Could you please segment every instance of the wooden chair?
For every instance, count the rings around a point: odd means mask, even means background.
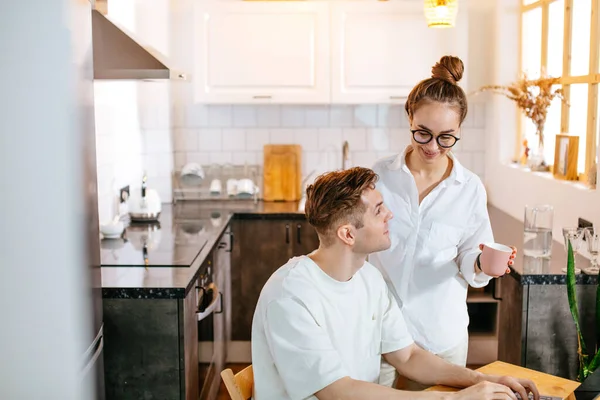
[[[221,376],[229,394],[232,400],[247,400],[252,397],[254,380],[252,365],[251,365],[234,375],[232,370],[228,368],[221,372]]]

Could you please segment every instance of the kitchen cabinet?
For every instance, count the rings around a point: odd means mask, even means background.
[[[196,3],[194,13],[195,27],[194,44],[195,48],[194,75],[196,101],[210,103],[328,103],[330,99],[329,75],[330,67],[329,34],[329,6],[327,2],[239,2],[208,1]]]
[[[468,21],[465,14],[466,10],[459,9],[455,28],[447,29],[432,29],[427,27],[423,14],[423,2],[371,2],[341,1],[331,3],[332,95],[332,103],[350,103],[354,104],[403,102],[414,85],[423,79],[430,77],[431,68],[443,55],[452,54],[467,60],[468,38]],[[465,76],[460,84],[464,89]]]
[[[250,342],[252,321],[257,302],[261,291],[264,285],[273,272],[286,263],[291,257],[310,253],[318,247],[318,238],[315,230],[305,220],[303,216],[295,219],[269,217],[267,218],[247,218],[234,220],[232,226],[234,241],[231,260],[232,264],[232,314],[233,324],[232,341]]]

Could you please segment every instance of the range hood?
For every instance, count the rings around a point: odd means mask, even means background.
[[[175,71],[168,67],[164,56],[152,49],[141,44],[138,40],[134,39],[132,34],[117,26],[98,10],[94,8],[92,15],[93,60],[94,68],[94,79],[100,79],[117,80],[121,79],[132,80],[162,80],[166,79],[183,80],[187,79],[186,75],[180,71]]]

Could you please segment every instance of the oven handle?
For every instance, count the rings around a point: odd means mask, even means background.
[[[215,309],[217,305],[220,298],[220,293],[216,285],[217,284],[211,283],[212,284],[208,286],[211,286],[213,290],[213,298],[211,302],[206,308],[203,312],[201,312],[197,311],[196,313],[198,321],[201,321],[212,313]]]

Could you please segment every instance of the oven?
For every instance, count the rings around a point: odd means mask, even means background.
[[[200,400],[215,400],[218,394],[221,380],[220,373],[225,367],[225,323],[223,309],[223,293],[220,289],[224,287],[221,281],[218,270],[215,266],[213,254],[211,254],[201,268],[197,288],[198,308],[197,312],[198,324],[198,338],[199,374]]]

